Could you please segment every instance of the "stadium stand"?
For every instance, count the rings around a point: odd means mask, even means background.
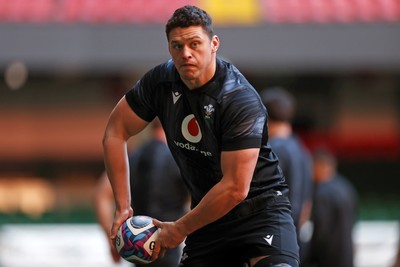
[[[396,0],[297,0],[221,0],[217,1],[205,0],[175,0],[171,1],[155,0],[102,0],[100,5],[98,0],[37,0],[33,1],[19,0],[0,0],[0,22],[25,23],[137,23],[164,23],[175,9],[186,4],[198,5],[208,11],[213,17],[217,25],[273,23],[322,23],[371,22],[384,21],[389,22],[400,21],[400,1]]]
[[[262,0],[260,3],[263,20],[268,22],[279,23],[305,23],[309,22],[313,23],[344,22],[363,22],[386,21],[399,21],[400,17],[400,2],[395,0],[372,0],[368,1],[360,0],[327,0],[323,1],[315,0]]]

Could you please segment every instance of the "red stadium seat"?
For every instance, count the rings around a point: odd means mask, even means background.
[[[335,21],[344,22],[348,22],[357,21],[357,11],[356,6],[354,1],[344,0],[334,0],[333,3],[333,7],[335,11],[334,14],[334,19]]]
[[[8,1],[6,0],[7,3],[2,3],[0,4],[3,10],[1,13],[1,17],[6,21],[13,22],[47,22],[52,20],[52,11],[54,8],[55,3],[54,0],[38,0],[32,1],[18,0]]]
[[[140,24],[153,23],[165,23],[175,9],[186,4],[193,4],[202,7],[206,6],[216,13],[216,20],[220,19],[230,24],[235,23],[236,19],[231,21],[229,13],[231,9],[220,6],[208,0],[100,0],[0,0],[0,21],[23,23],[52,23],[56,22],[73,23],[136,23]],[[261,15],[261,22],[286,23],[310,23],[353,22],[400,21],[400,0],[259,0],[254,2],[257,18],[252,18],[251,23],[258,22]],[[247,20],[243,20],[238,23],[246,24]],[[243,2],[244,7],[248,2]]]
[[[61,13],[60,17],[61,21],[70,22],[78,22],[80,21],[94,23],[165,23],[175,9],[186,4],[194,4],[195,1],[179,0],[172,1],[156,0],[104,0],[100,1],[96,0],[64,0],[60,2],[60,8]]]
[[[383,0],[381,1],[382,7],[382,12],[385,19],[385,20],[390,21],[400,21],[400,1],[396,0]]]
[[[87,1],[77,0],[62,0],[64,1],[60,1],[58,11],[60,12],[57,14],[58,20],[59,20],[63,22],[76,22],[82,19],[81,14],[82,16],[83,5],[82,3]]]
[[[8,6],[9,1],[7,0],[0,0],[0,21],[6,21],[6,18]]]
[[[278,23],[293,23],[316,22],[322,23],[341,22],[364,22],[387,21],[400,21],[400,0],[300,0],[260,0],[261,15],[264,21]]]

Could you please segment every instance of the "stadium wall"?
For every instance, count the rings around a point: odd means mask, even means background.
[[[359,70],[381,70],[398,71],[400,67],[400,23],[364,23],[359,24],[267,24],[248,27],[241,26],[217,27],[216,31],[222,42],[219,54],[247,71],[255,73],[276,72],[309,72]],[[81,70],[87,72],[97,72],[120,73],[124,71],[142,71],[169,58],[163,25],[146,25],[116,24],[110,25],[88,24],[76,25],[54,24],[22,24],[0,24],[0,34],[3,38],[0,45],[0,69],[4,69],[12,62],[18,60],[26,63],[31,71],[42,73],[51,73],[68,70]]]

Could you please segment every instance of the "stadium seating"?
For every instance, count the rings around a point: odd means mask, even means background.
[[[400,1],[396,0],[272,0],[220,0],[216,1],[208,0],[104,0],[100,1],[94,0],[37,0],[33,1],[19,0],[0,0],[0,22],[25,23],[134,23],[142,24],[157,23],[164,23],[175,9],[186,4],[198,5],[208,11],[213,17],[216,25],[242,25],[266,23],[332,23],[355,22],[400,21]]]

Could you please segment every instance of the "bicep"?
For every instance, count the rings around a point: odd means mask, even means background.
[[[252,149],[247,149],[232,151],[223,151],[221,155],[221,166],[223,174],[223,179],[226,179],[231,182],[242,190],[247,193],[248,192],[256,164],[258,158],[259,150],[258,148],[250,148]]]
[[[106,131],[106,137],[115,137],[126,140],[131,136],[135,135],[141,131],[146,127],[149,122],[146,121],[141,118],[131,109],[126,100],[124,96],[118,103],[115,107],[111,113],[107,126]]]

